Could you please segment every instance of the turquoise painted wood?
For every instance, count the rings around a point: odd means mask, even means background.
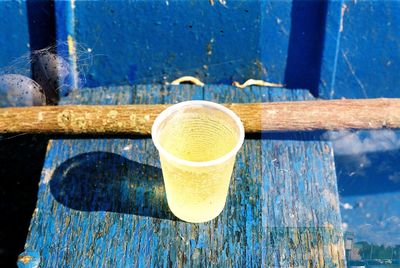
[[[324,267],[344,266],[344,253],[332,151],[330,144],[315,137],[297,136],[293,139],[276,136],[248,137],[238,155],[226,206],[220,216],[210,222],[201,224],[190,224],[177,220],[168,209],[157,152],[149,138],[129,137],[110,137],[58,139],[50,141],[39,187],[37,208],[34,213],[24,250],[40,255],[40,267],[227,267],[242,267],[301,266]],[[62,100],[62,104],[80,103],[84,104],[170,103],[191,99],[203,99],[221,102],[245,102],[312,99],[307,90],[270,89],[254,87],[241,90],[228,86],[207,86],[203,88],[189,85],[177,86],[139,85],[119,87],[84,89],[77,91]]]

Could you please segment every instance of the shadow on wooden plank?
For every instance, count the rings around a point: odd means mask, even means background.
[[[315,130],[317,131],[291,132],[281,132],[283,131],[275,132],[263,132],[261,135],[261,139],[276,140],[287,140],[308,141],[315,141],[326,140],[324,133],[327,131],[321,130]],[[247,139],[247,134],[246,137]]]
[[[0,267],[14,267],[18,255],[23,249],[31,217],[36,205],[38,184],[45,156],[46,148],[48,140],[47,136],[29,135],[16,136],[14,135],[0,136],[0,208],[1,212],[0,231]]]
[[[318,96],[318,88],[320,80],[320,76],[325,29],[327,9],[327,1],[312,1],[296,0],[292,2],[291,21],[291,27],[288,51],[285,75],[285,84],[287,88],[295,89],[296,88],[308,88],[314,96]]]
[[[29,33],[30,45],[30,49],[34,51],[35,50],[46,48],[55,44],[56,32],[54,5],[53,1],[35,1],[29,0],[26,2],[28,21]]]
[[[146,136],[141,135],[125,134],[104,134],[101,133],[97,134],[52,134],[44,135],[47,137],[52,140],[84,140],[105,139],[111,139],[109,140],[118,139],[141,140],[146,139],[151,139],[150,135]]]
[[[167,203],[161,169],[156,167],[135,162],[117,154],[106,152],[91,152],[78,155],[65,161],[56,169],[50,182],[50,186],[51,192],[56,200],[65,206],[76,210],[85,211],[105,211],[139,215],[163,219],[178,220],[170,211]]]

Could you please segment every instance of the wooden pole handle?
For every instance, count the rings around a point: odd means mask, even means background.
[[[309,101],[258,103],[236,103],[224,105],[232,110],[241,118],[247,133],[255,133],[263,131],[302,131],[317,130],[354,129],[400,128],[400,99],[382,99],[325,100]],[[129,105],[107,106],[76,105],[66,106],[47,106],[0,108],[0,133],[35,133],[58,134],[122,134],[145,135],[150,134],[152,124],[159,113],[170,105]]]

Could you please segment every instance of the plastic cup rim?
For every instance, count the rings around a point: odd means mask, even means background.
[[[199,100],[195,100],[191,101],[184,101],[173,105],[169,107],[160,113],[155,120],[152,127],[151,132],[152,139],[155,146],[161,155],[163,155],[168,159],[178,164],[193,167],[205,167],[218,165],[226,161],[232,157],[237,154],[242,145],[244,141],[244,128],[242,123],[239,117],[231,110],[224,106],[220,104],[209,101]],[[161,145],[158,140],[158,129],[160,124],[169,116],[174,112],[186,106],[191,106],[193,105],[203,105],[218,109],[226,114],[231,117],[234,121],[239,130],[239,136],[238,141],[234,148],[224,155],[216,159],[201,162],[197,161],[191,161],[180,158],[170,153],[165,149]]]

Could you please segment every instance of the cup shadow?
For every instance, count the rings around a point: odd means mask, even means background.
[[[83,211],[105,211],[139,215],[162,219],[177,220],[168,207],[162,175],[162,169],[132,161],[118,154],[103,152],[91,152],[78,155],[62,163],[55,171],[50,181],[50,190],[55,199],[62,204],[72,209]]]

